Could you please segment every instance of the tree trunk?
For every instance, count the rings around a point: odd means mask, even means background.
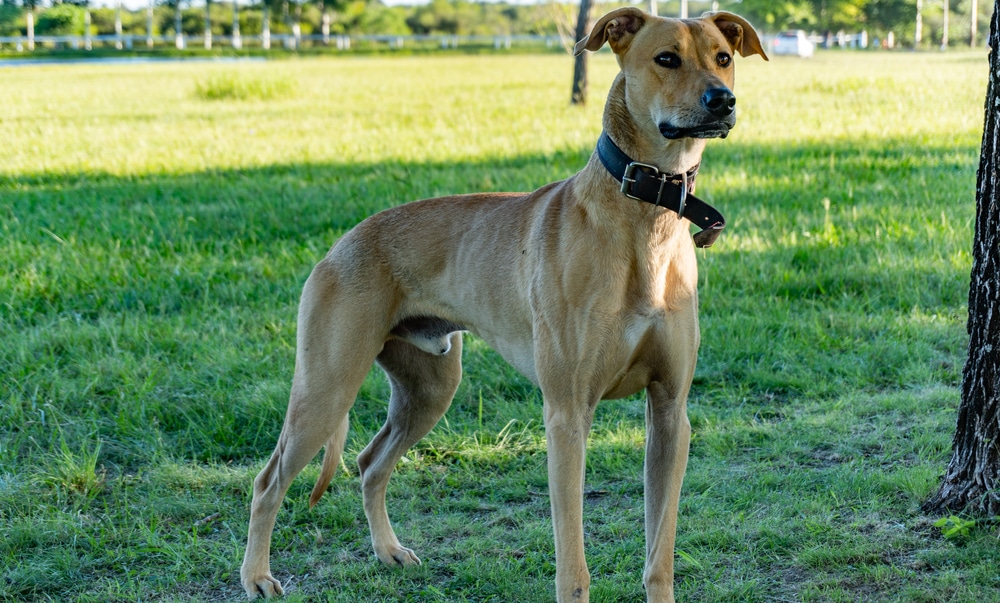
[[[587,52],[581,52],[575,58],[571,100],[571,104],[578,105],[585,105],[587,93]],[[581,40],[588,32],[589,23],[593,0],[581,0],[575,34],[575,41]]]
[[[922,506],[925,512],[964,511],[972,514],[992,516],[1000,515],[1000,426],[1000,58],[996,50],[1000,45],[998,29],[998,12],[1000,0],[996,0],[990,31],[989,81],[985,105],[985,122],[977,184],[977,207],[973,248],[974,255],[970,286],[968,330],[970,337],[968,358],[964,369],[961,401],[951,459],[938,492]]]

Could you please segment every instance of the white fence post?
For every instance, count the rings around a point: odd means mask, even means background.
[[[242,48],[242,42],[239,25],[239,21],[238,4],[236,0],[233,0],[233,18],[232,41],[233,48],[238,50]]]
[[[85,50],[89,51],[92,50],[92,41],[91,26],[92,20],[90,11],[89,10],[85,12],[84,45]]]
[[[263,8],[262,45],[263,49],[268,50],[270,49],[270,29],[269,10],[265,4]]]
[[[947,50],[949,39],[949,16],[950,10],[949,1],[945,0],[943,4],[941,44],[940,49],[943,51]]]
[[[186,44],[185,42],[182,25],[182,16],[180,0],[178,0],[175,10],[175,47],[180,50],[184,49]]]
[[[121,12],[122,4],[120,0],[116,3],[115,22],[115,33],[116,41],[115,43],[116,49],[121,50],[123,46]]]
[[[211,50],[212,46],[212,39],[211,22],[210,9],[211,1],[206,0],[205,17],[204,40],[204,48],[207,50]]]
[[[34,21],[33,12],[29,11],[26,16],[27,20],[27,26],[28,48],[29,51],[33,51],[35,48],[34,33]]]
[[[153,5],[152,0],[150,2],[147,8],[147,21],[146,44],[148,48],[153,48],[154,44],[153,33],[153,16],[154,18]]]

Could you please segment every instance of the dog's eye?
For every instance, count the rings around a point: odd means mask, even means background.
[[[658,65],[665,68],[672,69],[678,69],[681,65],[681,59],[677,54],[670,52],[665,52],[656,56],[655,60]]]
[[[719,53],[717,56],[717,61],[718,65],[725,68],[729,66],[732,61],[732,56],[726,53]]]

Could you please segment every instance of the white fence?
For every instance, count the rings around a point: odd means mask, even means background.
[[[145,34],[121,35],[26,36],[0,37],[0,49],[14,49],[19,52],[32,51],[37,48],[87,50],[97,47],[125,49],[164,47],[187,48],[245,48],[297,50],[304,47],[349,50],[353,48],[387,48],[396,50],[431,46],[443,49],[456,49],[460,47],[492,47],[496,49],[510,49],[515,45],[554,48],[563,46],[565,41],[558,36],[523,35],[507,36],[445,35],[320,35],[273,34],[266,32],[260,35],[211,36],[150,36]],[[847,34],[841,32],[824,37],[814,34],[807,36],[818,48],[869,48],[867,32]],[[769,49],[775,35],[761,36]],[[893,45],[890,36],[889,49]]]
[[[108,35],[34,36],[0,37],[0,48],[13,48],[19,52],[32,51],[38,48],[92,50],[95,46],[110,47],[127,50],[141,47],[172,46],[179,49],[228,47],[238,49],[255,47],[263,49],[280,48],[295,50],[305,47],[326,47],[338,50],[349,50],[360,45],[367,47],[380,46],[392,49],[432,45],[445,49],[463,46],[491,46],[496,49],[509,49],[516,45],[543,45],[549,49],[563,45],[560,37],[527,35],[505,36],[412,35],[406,36],[378,35],[302,35],[265,33],[261,35],[224,36],[161,36],[112,34]]]

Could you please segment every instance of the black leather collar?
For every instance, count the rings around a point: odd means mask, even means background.
[[[634,161],[613,142],[606,132],[602,132],[597,145],[598,156],[609,173],[622,183],[621,190],[625,196],[672,210],[681,218],[686,218],[702,230],[692,235],[696,246],[700,248],[710,247],[725,227],[725,219],[718,210],[693,195],[695,177],[700,164],[683,174],[669,175],[662,173],[654,166]]]

